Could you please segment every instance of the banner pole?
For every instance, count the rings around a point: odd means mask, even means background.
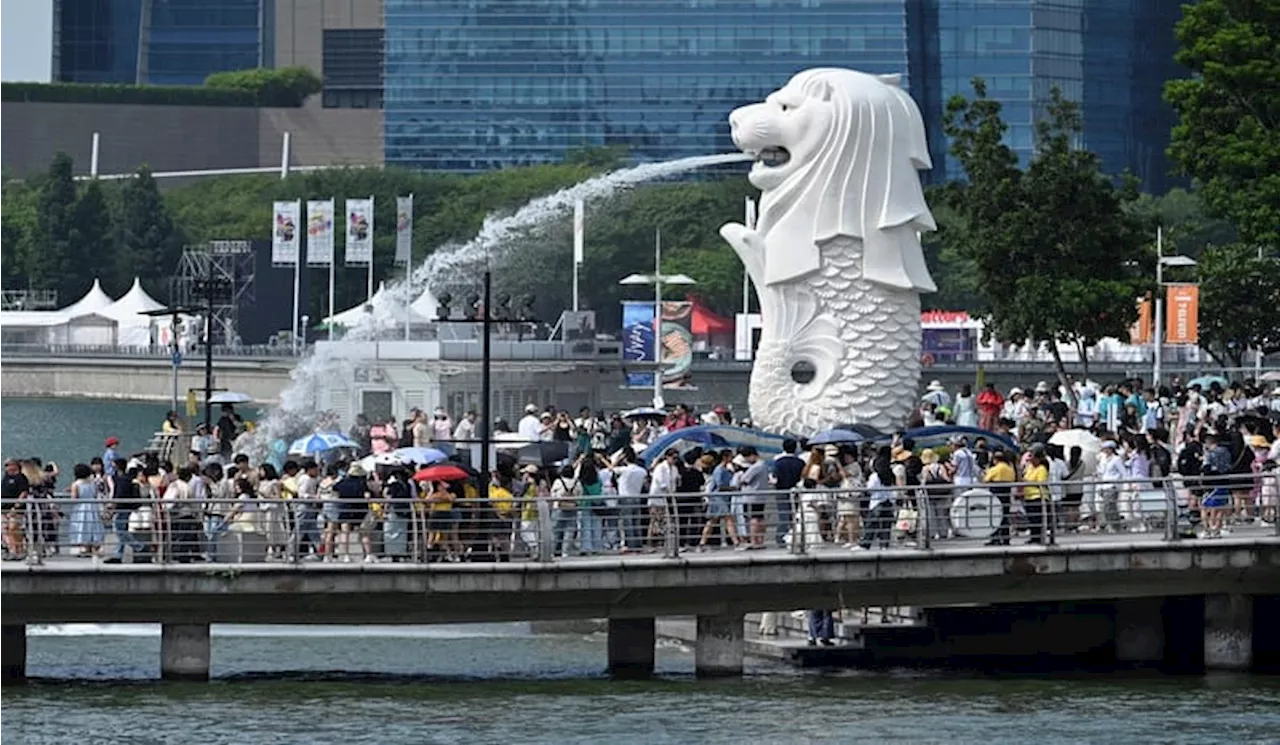
[[[371,195],[369,199],[369,212],[368,227],[369,233],[368,237],[370,254],[369,258],[367,280],[367,292],[368,300],[371,302],[374,292],[374,240],[373,236],[374,232],[374,197]]]
[[[335,293],[335,278],[336,248],[331,234],[329,242],[330,247],[329,266],[328,303],[328,317],[329,337],[330,341],[334,339]],[[333,207],[336,203],[335,199],[331,197],[331,214],[334,212]],[[330,232],[336,230],[336,226],[331,221]]]
[[[294,236],[296,243],[294,261],[292,343],[294,353],[298,354],[300,350],[299,337],[300,313],[300,284],[302,257],[301,252],[302,236],[306,233],[305,229],[299,230],[296,226]],[[302,216],[301,200],[295,202],[295,216]],[[295,225],[305,228],[306,222],[299,217],[295,217]]]

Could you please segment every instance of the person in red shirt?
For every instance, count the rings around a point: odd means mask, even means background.
[[[677,404],[673,413],[668,418],[666,425],[667,431],[675,431],[675,430],[696,425],[697,421],[693,418],[688,409],[684,404]]]
[[[979,427],[993,432],[1004,404],[1004,398],[995,388],[994,384],[988,382],[983,390],[978,394],[976,403],[979,414]]]

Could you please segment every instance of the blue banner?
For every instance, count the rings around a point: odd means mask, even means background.
[[[624,301],[622,312],[623,341],[622,352],[624,362],[656,362],[655,332],[655,306],[653,302],[631,301]],[[653,388],[653,373],[628,371],[625,375],[626,379],[626,387],[643,388]]]

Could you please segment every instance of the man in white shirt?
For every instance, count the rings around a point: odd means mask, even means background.
[[[679,453],[673,449],[668,449],[663,456],[652,468],[648,502],[649,522],[646,538],[651,545],[657,542],[665,530],[667,515],[674,515],[674,508],[671,502],[671,495],[675,493],[679,478]]]
[[[523,440],[531,442],[539,441],[541,429],[540,419],[538,415],[538,408],[534,403],[529,403],[525,408],[525,414],[519,421],[517,427],[517,432]]]
[[[478,465],[480,452],[478,443],[470,442],[477,439],[476,421],[478,417],[474,410],[469,410],[459,421],[452,434],[452,438],[459,450],[464,450],[470,453],[470,463]]]
[[[635,454],[629,450],[624,453],[622,465],[614,470],[618,496],[619,515],[623,537],[623,552],[640,548],[641,544],[642,508],[644,497],[644,483],[648,475],[647,471],[637,463]]]

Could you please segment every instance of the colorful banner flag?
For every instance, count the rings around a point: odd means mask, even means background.
[[[408,266],[412,259],[413,205],[413,194],[406,197],[397,197],[396,249],[395,254],[395,265],[400,266]]]
[[[273,232],[271,260],[274,266],[295,266],[298,260],[299,250],[299,231],[298,233],[300,203],[296,201],[276,201],[273,207]]]
[[[584,220],[584,204],[583,200],[577,199],[574,204],[573,227],[573,239],[574,265],[580,265],[584,263],[585,249]]]
[[[622,312],[623,339],[622,352],[624,362],[655,362],[655,341],[654,332],[655,322],[654,303],[641,301],[624,301]],[[642,372],[626,371],[626,387],[637,388],[653,388],[653,372]]]
[[[693,359],[693,345],[694,339],[692,331],[693,303],[686,301],[663,301],[662,306],[662,317],[659,340],[664,388],[691,388],[691,370]]]
[[[1152,302],[1149,296],[1138,300],[1138,319],[1130,330],[1130,343],[1137,345],[1149,344],[1153,342],[1153,317]]]
[[[334,200],[311,200],[307,202],[307,266],[330,266],[334,261]]]
[[[1198,284],[1172,284],[1167,287],[1166,304],[1167,310],[1165,343],[1172,345],[1184,344],[1193,345],[1198,344]]]
[[[374,201],[372,197],[365,199],[345,199],[346,215],[346,234],[345,263],[350,266],[367,266],[373,261]]]

